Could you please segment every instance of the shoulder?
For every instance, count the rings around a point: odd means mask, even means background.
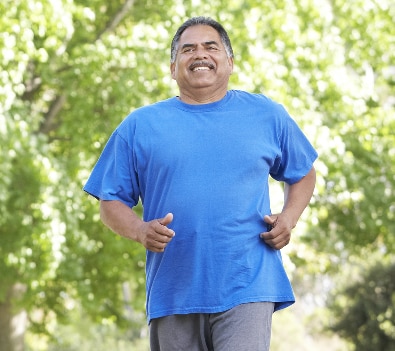
[[[115,134],[121,138],[129,142],[132,140],[136,140],[136,137],[146,138],[154,132],[152,131],[160,129],[166,132],[171,132],[174,128],[178,128],[174,121],[174,116],[178,116],[175,112],[177,104],[175,100],[178,100],[175,98],[169,98],[171,99],[164,100],[148,105],[137,108],[123,119],[116,129]]]
[[[166,100],[161,101],[151,104],[139,107],[129,113],[123,120],[120,124],[117,129],[121,130],[125,128],[129,128],[134,126],[139,123],[146,121],[152,118],[157,118],[158,116],[162,116],[170,112],[175,104],[175,98],[171,98]]]
[[[274,120],[281,120],[290,118],[289,114],[283,105],[273,100],[267,96],[263,94],[259,93],[252,93],[240,90],[230,90],[229,92],[231,95],[231,99],[235,107],[240,110],[240,109],[261,115]]]
[[[143,106],[137,108],[133,111],[127,116],[127,119],[137,119],[152,115],[154,113],[164,113],[174,106],[176,102],[176,98],[170,98],[165,100],[159,101],[155,103]]]
[[[263,94],[259,93],[251,93],[246,91],[240,90],[230,90],[229,92],[231,95],[232,100],[238,103],[253,104],[256,106],[266,106],[264,107],[280,111],[284,109],[282,105]]]

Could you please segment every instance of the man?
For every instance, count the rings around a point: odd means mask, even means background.
[[[293,304],[294,296],[282,264],[280,249],[289,243],[291,232],[311,198],[315,183],[315,174],[313,163],[318,155],[301,131],[282,106],[261,95],[228,89],[228,81],[233,69],[233,51],[227,34],[221,25],[209,18],[197,17],[186,21],[176,32],[171,49],[171,74],[179,86],[179,96],[134,110],[119,126],[110,138],[84,189],[100,200],[100,212],[102,221],[117,234],[140,243],[147,249],[147,315],[150,326],[151,351],[184,351],[260,351],[269,349],[272,312]],[[281,213],[273,215],[270,210],[268,175],[285,183],[284,207]],[[140,199],[144,208],[143,220],[139,218],[132,209]]]

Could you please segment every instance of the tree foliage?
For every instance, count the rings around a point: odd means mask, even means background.
[[[25,285],[26,293],[13,306],[27,310],[32,326],[43,332],[54,318],[66,322],[77,300],[95,321],[125,321],[121,283],[130,281],[133,309],[144,310],[144,250],[139,246],[109,233],[99,221],[97,203],[82,193],[81,188],[112,130],[134,108],[177,94],[177,89],[169,74],[169,46],[174,31],[187,17],[204,14],[218,19],[230,33],[235,53],[235,72],[231,79],[231,87],[264,93],[284,104],[305,131],[319,152],[317,190],[310,210],[304,220],[308,230],[301,232],[291,251],[291,256],[302,272],[327,273],[363,250],[390,255],[395,248],[395,167],[395,91],[395,47],[394,36],[395,7],[391,0],[303,0],[259,1],[223,0],[203,1],[63,0],[3,0],[0,4],[0,164],[0,256],[0,303],[5,301],[16,284]]]
[[[353,279],[354,282],[342,291],[338,296],[334,296],[330,306],[334,313],[336,320],[331,327],[332,330],[353,343],[354,350],[363,351],[377,350],[388,351],[395,349],[395,324],[394,320],[395,312],[394,308],[395,304],[395,282],[393,278],[395,275],[395,263],[385,264],[380,262],[361,274],[357,279]]]
[[[332,2],[333,26],[331,30],[337,33],[337,42],[341,44],[341,76],[336,77],[340,80],[335,92],[331,93],[332,88],[318,94],[319,108],[325,111],[324,121],[330,140],[327,145],[327,151],[324,155],[326,170],[325,179],[315,205],[317,219],[319,224],[311,230],[310,243],[317,242],[320,248],[339,255],[357,253],[366,246],[383,249],[388,255],[395,250],[394,191],[395,151],[394,146],[395,136],[393,131],[395,127],[394,108],[394,79],[393,52],[394,42],[391,36],[382,35],[381,28],[386,27],[395,16],[395,7],[388,2],[354,1],[349,2],[336,1]]]

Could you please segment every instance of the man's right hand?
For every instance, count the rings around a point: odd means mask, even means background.
[[[154,252],[163,252],[165,248],[174,236],[175,234],[173,230],[167,227],[173,220],[173,213],[168,213],[165,217],[145,222],[129,207],[121,202],[116,200],[108,200],[110,201],[100,200],[100,217],[104,224],[114,232],[126,238],[139,242],[147,249]]]
[[[163,252],[168,244],[172,239],[176,233],[171,229],[166,226],[171,223],[173,219],[173,213],[168,213],[165,217],[158,219],[152,220],[148,222],[143,222],[139,229],[138,237],[138,241],[147,249],[154,252]]]

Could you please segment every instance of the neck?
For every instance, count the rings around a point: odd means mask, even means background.
[[[215,102],[220,100],[225,97],[225,96],[227,92],[227,87],[226,89],[219,91],[214,91],[211,95],[206,92],[194,92],[192,95],[190,92],[186,91],[180,91],[180,95],[179,97],[182,102],[189,104],[206,104]]]

